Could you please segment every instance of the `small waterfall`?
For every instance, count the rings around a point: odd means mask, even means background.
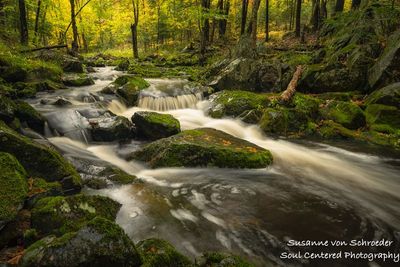
[[[151,110],[162,111],[182,109],[190,108],[194,108],[199,101],[203,100],[203,96],[202,93],[198,93],[194,94],[188,94],[173,96],[160,96],[160,97],[145,95],[140,95],[138,102],[138,107]]]
[[[54,137],[53,136],[53,134],[49,126],[47,121],[45,121],[44,128],[44,134],[46,138]]]

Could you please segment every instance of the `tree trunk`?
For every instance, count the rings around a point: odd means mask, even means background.
[[[302,0],[296,0],[296,16],[295,29],[295,33],[296,37],[300,37],[301,29],[301,10]]]
[[[37,6],[35,20],[34,32],[35,34],[35,42],[36,44],[38,39],[39,23],[40,16],[41,4],[41,0],[38,0],[37,2]]]
[[[25,0],[20,0],[18,1],[19,5],[20,21],[20,40],[22,45],[27,45],[28,43],[28,33],[27,16],[26,11]]]
[[[289,28],[290,32],[293,28],[293,25],[294,11],[295,10],[294,3],[295,0],[291,0],[290,7],[290,15]]]
[[[358,9],[361,3],[361,0],[352,0],[352,4],[351,7],[354,11],[354,9]]]
[[[254,0],[253,3],[251,17],[247,30],[247,32],[251,38],[252,42],[252,47],[255,48],[256,48],[257,35],[257,26],[258,14],[258,10],[260,6],[261,0]]]
[[[343,12],[344,8],[345,0],[336,0],[335,11],[335,13],[338,13]]]
[[[269,0],[266,0],[265,13],[265,42],[268,42],[269,40]]]
[[[302,75],[303,71],[303,66],[300,65],[296,67],[296,70],[286,90],[282,93],[280,97],[282,101],[287,102],[292,98],[296,91],[297,85]]]
[[[245,32],[247,17],[248,10],[249,0],[242,0],[241,18],[241,34],[242,36]]]
[[[320,0],[313,0],[312,9],[311,22],[312,28],[315,32],[316,31],[320,28]]]
[[[328,14],[327,9],[327,0],[321,0],[321,4],[320,13],[321,20],[323,20],[327,19]]]
[[[82,34],[82,40],[85,53],[88,53],[88,46],[86,38],[84,32],[82,32],[81,36]]]
[[[71,12],[71,19],[73,34],[72,51],[73,53],[77,53],[79,48],[78,41],[78,31],[76,22],[75,7],[75,0],[70,0]]]
[[[131,25],[132,46],[133,54],[134,58],[137,59],[139,58],[138,46],[137,35],[137,28],[139,21],[139,0],[132,0],[134,17],[134,21]],[[159,41],[159,23],[158,26],[158,36],[157,41]]]
[[[201,10],[202,14],[200,24],[200,57],[199,61],[200,65],[204,65],[206,61],[206,48],[209,35],[209,24],[208,19],[204,15],[205,12],[208,12],[209,7],[210,3],[210,0],[201,0]]]

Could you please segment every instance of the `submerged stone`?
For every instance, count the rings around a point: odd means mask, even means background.
[[[167,114],[162,114],[154,112],[140,111],[135,113],[132,117],[132,121],[135,125],[139,136],[153,140],[155,140],[171,136],[180,132],[180,122],[171,115]]]
[[[145,146],[138,151],[133,153],[131,157],[135,159],[147,162],[152,168],[165,167],[194,167],[198,166],[209,167],[234,168],[264,168],[272,163],[272,156],[269,151],[247,141],[240,139],[221,131],[210,128],[202,128],[198,129],[184,131],[176,135],[156,141]]]

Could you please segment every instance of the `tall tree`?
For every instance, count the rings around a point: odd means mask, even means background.
[[[336,0],[335,9],[335,13],[338,13],[343,12],[344,8],[345,0]]]
[[[249,0],[242,0],[241,17],[241,34],[242,36],[245,32],[246,24],[247,20],[247,16],[248,10]]]
[[[257,35],[257,26],[258,16],[258,12],[260,5],[261,0],[253,0],[252,11],[250,19],[247,30],[247,32],[250,36],[252,41],[252,47],[254,48],[256,47]]]
[[[313,0],[312,3],[312,10],[311,21],[312,29],[315,31],[319,29],[320,25],[320,15],[321,11],[320,6],[320,0]]]
[[[77,53],[79,48],[78,41],[79,35],[78,37],[78,32],[76,20],[75,7],[75,0],[70,0],[71,21],[73,33],[72,52]]]
[[[224,36],[226,32],[228,18],[230,7],[230,0],[226,0],[224,3],[224,0],[218,0],[217,7],[219,11],[220,14],[224,16],[224,18],[219,20],[218,22],[219,26],[219,36],[220,38]]]
[[[269,0],[264,0],[266,1],[265,4],[265,42],[268,42],[269,40]]]
[[[139,20],[139,0],[132,0],[133,10],[134,16],[134,20],[130,27],[131,27],[132,43],[133,55],[135,59],[139,58],[138,45],[137,31]]]
[[[296,11],[295,28],[295,33],[296,37],[300,37],[301,29],[301,14],[302,0],[296,0]]]
[[[320,13],[321,20],[327,19],[328,14],[327,7],[327,0],[321,0],[321,4]]]
[[[37,41],[39,28],[39,21],[40,17],[41,5],[42,1],[40,0],[38,0],[37,3],[36,11],[35,22],[34,30],[35,36],[35,42]]]
[[[28,29],[27,18],[26,9],[25,0],[18,0],[19,12],[20,31],[20,38],[21,44],[26,45],[28,44]]]
[[[201,0],[201,5],[200,26],[200,63],[201,65],[205,64],[206,58],[206,50],[207,44],[209,40],[209,19],[208,19],[211,0]]]

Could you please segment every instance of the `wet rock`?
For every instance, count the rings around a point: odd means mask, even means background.
[[[62,66],[63,70],[66,72],[79,73],[83,73],[84,71],[83,65],[81,61],[80,60],[76,58],[70,57],[65,56],[64,59]]]
[[[45,119],[43,118],[39,112],[38,112],[31,106],[27,103],[23,101],[18,101],[16,102],[17,106],[16,115],[20,120],[21,122],[25,122],[30,128],[38,132],[39,133],[43,134],[44,132]]]
[[[272,156],[270,152],[247,141],[239,139],[224,132],[209,128],[203,128],[199,129],[184,131],[176,135],[156,141],[145,146],[131,155],[131,158],[147,162],[152,168],[165,167],[192,167],[201,166],[229,168],[263,168],[272,163]]]
[[[27,196],[28,190],[27,178],[27,174],[25,170],[20,164],[16,158],[10,154],[6,153],[0,152],[0,231],[6,223],[15,219],[19,210],[22,208],[24,201]]]
[[[130,63],[128,59],[124,59],[120,60],[120,61],[115,69],[119,71],[127,71],[129,69]]]
[[[19,66],[0,66],[0,77],[4,79],[6,81],[12,83],[24,81],[27,79],[28,73],[25,69]]]
[[[156,266],[171,267],[184,267],[195,266],[188,258],[180,253],[168,242],[160,239],[153,238],[140,241],[137,245],[137,249],[142,259],[143,263],[142,267],[152,267]]]
[[[365,116],[361,108],[355,104],[351,102],[335,101],[329,101],[328,104],[321,109],[321,114],[325,119],[332,120],[340,124],[349,129],[357,129],[361,127],[365,126],[366,121],[365,120]]]
[[[118,86],[116,93],[128,106],[132,106],[136,105],[141,90],[142,90],[150,86],[150,84],[142,78],[141,77],[131,76],[124,76],[117,78],[114,82],[115,85]]]
[[[7,123],[8,123],[14,120],[15,117],[14,114],[17,108],[17,107],[14,101],[13,102],[10,98],[0,95],[0,120],[2,120]]]
[[[44,234],[52,233],[57,235],[61,235],[79,229],[79,227],[94,218],[98,216],[114,221],[121,206],[120,204],[106,197],[99,196],[77,195],[66,197],[59,196],[55,197],[48,197],[39,199],[32,209],[32,227]]]
[[[137,130],[137,134],[143,138],[147,138],[151,140],[155,140],[171,136],[180,132],[180,122],[171,115],[167,114],[162,114],[154,112],[141,111],[135,113],[132,117],[132,121],[135,125]]]
[[[50,182],[59,181],[63,186],[64,191],[70,193],[80,191],[81,187],[81,180],[79,175],[70,163],[65,160],[55,149],[41,145],[17,133],[5,125],[4,123],[0,122],[0,151],[6,152],[14,155],[26,170],[30,176],[43,178]]]
[[[86,74],[79,74],[81,75],[75,74],[70,74],[68,75],[64,75],[63,80],[62,78],[63,83],[67,86],[77,87],[93,85],[95,83],[91,77],[90,77]]]
[[[131,175],[120,169],[113,166],[109,166],[99,173],[100,176],[104,176],[109,180],[117,184],[131,184],[136,178],[136,176],[132,175]]]
[[[111,141],[129,139],[133,138],[135,136],[134,131],[133,125],[127,118],[119,116],[110,117],[95,119],[91,119],[89,122],[91,126],[91,136],[94,141],[103,141],[107,142]]]
[[[365,102],[367,105],[372,104],[379,104],[393,106],[400,108],[400,81],[399,83],[395,83],[375,91],[368,96]]]
[[[107,188],[109,184],[108,184],[106,179],[105,179],[94,177],[87,178],[83,177],[84,178],[83,181],[84,185],[92,189],[98,190],[101,189]]]
[[[24,236],[24,232],[30,228],[30,221],[31,215],[30,211],[26,209],[21,209],[18,213],[14,220],[8,223],[2,230],[0,228],[0,249],[6,246],[10,247],[20,245],[23,240]]]
[[[54,236],[48,236],[30,246],[25,252],[21,262],[21,266],[71,267],[86,266],[97,266],[101,267],[112,266],[126,266],[137,267],[141,266],[141,259],[133,243],[120,227],[114,223],[101,217],[97,217],[75,232],[68,233],[58,238]]]
[[[62,97],[59,97],[56,101],[52,102],[51,105],[60,106],[58,107],[63,107],[68,106],[73,104],[68,100]],[[44,102],[44,103],[48,104],[45,102]]]
[[[212,104],[209,111],[209,115],[214,118],[221,118],[227,116],[237,117],[241,115],[245,116],[244,112],[248,112],[252,110],[257,110],[267,106],[269,102],[268,98],[264,95],[259,94],[250,92],[242,91],[231,91],[225,90],[211,95],[210,99]]]
[[[37,90],[36,84],[34,83],[33,83],[18,82],[13,84],[13,88],[16,90],[18,98],[33,98],[36,96]]]
[[[90,66],[87,66],[86,69],[87,72],[90,73],[96,73],[96,69],[95,71],[94,67]]]

